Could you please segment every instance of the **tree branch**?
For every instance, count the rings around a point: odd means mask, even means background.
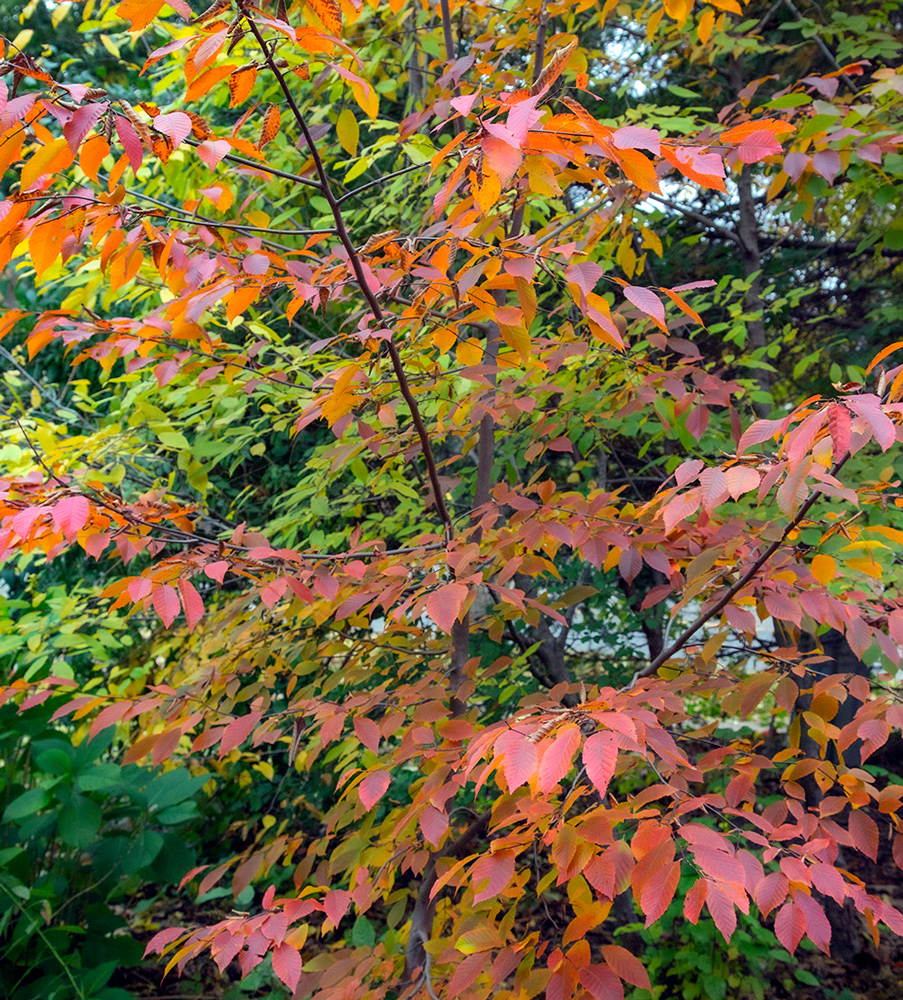
[[[282,72],[278,68],[258,26],[249,13],[244,0],[239,0],[239,8],[263,52],[265,61],[277,80],[292,113],[306,140],[320,180],[319,186],[330,207],[335,221],[337,234],[346,252],[357,283],[377,323],[384,328],[389,328],[377,298],[367,282],[360,259],[348,232],[339,203],[332,191],[328,176],[311,133]],[[426,463],[436,508],[449,538],[451,534],[452,523],[445,503],[429,436],[417,403],[410,388],[397,348],[389,339],[386,346],[402,395],[408,405]]]

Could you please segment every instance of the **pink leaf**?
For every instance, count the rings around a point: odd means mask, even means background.
[[[515,854],[513,850],[504,850],[482,856],[472,868],[471,876],[475,892],[474,903],[479,903],[495,897],[509,885],[514,875],[515,865]]]
[[[296,990],[302,969],[302,960],[298,951],[287,943],[283,942],[275,947],[272,954],[272,963],[273,971],[293,994]]]
[[[364,716],[356,716],[353,721],[353,727],[356,735],[363,745],[373,753],[377,753],[380,741],[380,732],[378,726],[370,719]]]
[[[821,176],[831,185],[833,185],[834,180],[841,169],[841,161],[839,153],[835,150],[828,150],[816,151],[812,157],[812,164],[813,170]]]
[[[446,813],[432,805],[427,805],[419,818],[419,824],[426,840],[434,847],[438,847],[442,838],[449,828],[449,821]]]
[[[770,131],[762,129],[752,133],[744,139],[738,149],[737,154],[740,161],[747,164],[757,162],[770,156],[782,153],[784,149]]]
[[[579,971],[578,976],[580,983],[588,992],[594,1000],[623,1000],[624,992],[621,980],[606,965],[591,965],[582,967]]]
[[[144,154],[144,147],[133,126],[125,117],[116,116],[115,123],[116,132],[129,159],[133,172],[137,172],[141,165]]]
[[[52,507],[52,518],[57,527],[61,530],[68,541],[72,540],[75,536],[86,524],[90,515],[90,504],[86,497],[78,495],[63,498]]]
[[[324,911],[326,916],[333,924],[337,926],[345,914],[351,901],[351,894],[348,890],[332,890],[326,893],[323,902]]]
[[[456,583],[450,583],[440,587],[429,594],[425,602],[425,610],[432,621],[443,631],[450,635],[454,623],[458,620],[469,590],[464,584]]]
[[[742,435],[737,449],[738,455],[742,455],[746,449],[753,445],[762,443],[777,436],[785,422],[784,420],[773,420],[763,419],[754,422]]]
[[[178,579],[177,584],[189,631],[192,631],[205,612],[202,598],[191,582],[186,579]]]
[[[882,409],[880,398],[872,394],[864,394],[849,397],[844,401],[847,406],[867,423],[875,439],[884,452],[895,442],[896,436],[894,424]]]
[[[227,561],[224,560],[211,563],[204,567],[204,571],[207,576],[219,583],[222,584],[224,579],[225,574],[228,570],[230,565]]]
[[[791,152],[785,158],[782,167],[795,184],[800,178],[810,163],[810,156],[801,152]]]
[[[615,766],[618,762],[618,739],[613,733],[593,733],[583,746],[583,765],[590,780],[603,800],[608,789],[608,784],[615,772]]]
[[[573,757],[580,743],[581,734],[579,728],[574,723],[566,723],[557,730],[553,738],[546,742],[538,771],[540,789],[547,796],[570,770]]]
[[[612,136],[616,148],[623,149],[627,148],[636,149],[645,149],[657,156],[661,155],[660,134],[658,130],[636,126],[628,126],[617,129]]]
[[[782,945],[793,955],[806,930],[806,917],[804,912],[795,902],[787,901],[778,912],[775,921],[775,933]]]
[[[515,730],[510,730],[502,735],[496,742],[495,747],[496,754],[503,752],[503,769],[508,790],[512,792],[525,783],[536,773],[538,765],[538,753],[535,744],[526,736]]]
[[[180,602],[176,590],[170,585],[165,584],[155,587],[152,596],[153,607],[167,628],[171,626],[180,611]]]
[[[647,971],[638,959],[625,948],[615,945],[603,945],[601,949],[604,960],[614,973],[621,979],[640,989],[645,989],[651,992],[652,988]]]
[[[576,284],[584,294],[590,293],[604,273],[601,267],[596,263],[589,261],[570,265],[565,269],[564,276],[567,282]]]
[[[386,771],[380,770],[368,774],[358,786],[358,795],[365,808],[369,810],[381,799],[388,789],[391,779],[390,774]]]
[[[159,132],[171,138],[176,149],[187,137],[191,131],[192,125],[190,117],[183,112],[177,111],[158,115],[153,120],[153,127]]]
[[[214,169],[219,163],[229,152],[231,148],[229,144],[226,140],[205,140],[196,147],[197,154],[210,169]]]
[[[144,957],[152,953],[161,953],[166,946],[176,940],[186,932],[185,928],[175,927],[169,927],[160,931],[152,937],[145,948]]]
[[[260,722],[263,714],[259,712],[252,712],[231,721],[224,729],[220,744],[219,753],[220,758],[243,743]]]
[[[72,117],[63,127],[63,133],[71,149],[75,153],[86,136],[103,114],[109,105],[105,103],[92,103],[79,108],[73,113]]]
[[[153,372],[160,388],[169,383],[178,374],[179,368],[179,364],[173,357],[160,363],[154,367]]]
[[[624,290],[625,297],[643,313],[651,318],[656,325],[666,332],[664,306],[660,298],[648,288],[636,286],[627,286]]]

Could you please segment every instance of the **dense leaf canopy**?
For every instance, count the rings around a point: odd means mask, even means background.
[[[848,856],[903,858],[900,788],[867,763],[903,725],[896,671],[901,665],[903,295],[901,15],[897,3],[679,1],[217,0],[203,12],[183,0],[90,0],[0,13],[7,36],[0,73],[0,264],[8,281],[0,331],[7,412],[0,517],[4,583],[2,700],[24,714],[46,702],[77,742],[106,734],[122,763],[211,778],[234,809],[258,777],[269,805],[233,824],[222,854],[182,873],[202,897],[227,878],[250,911],[158,931],[147,948],[180,970],[201,954],[247,975],[264,961],[297,997],[473,996],[619,999],[665,988],[613,934],[625,906],[639,923],[711,920],[726,941],[751,913],[793,954],[804,939],[827,953],[839,910],[903,934],[903,915],[850,870]],[[35,795],[8,820],[50,807]]]

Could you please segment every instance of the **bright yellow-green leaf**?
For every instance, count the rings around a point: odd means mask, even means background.
[[[359,138],[359,126],[355,115],[349,108],[345,108],[339,114],[336,127],[339,140],[343,148],[352,156],[356,155]]]

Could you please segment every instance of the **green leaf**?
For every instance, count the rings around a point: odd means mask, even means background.
[[[718,976],[708,976],[703,983],[706,996],[711,1000],[724,1000],[726,993],[727,984],[725,980]]]
[[[38,787],[27,791],[13,800],[3,813],[3,821],[14,821],[37,813],[47,805],[50,797],[48,791],[45,787]]]
[[[100,762],[95,764],[87,771],[79,775],[77,782],[79,788],[83,791],[93,791],[110,789],[120,783],[122,779],[121,767],[110,762]]]
[[[765,108],[774,109],[782,109],[799,107],[811,103],[812,98],[809,95],[801,93],[793,93],[784,95],[769,102],[764,105]]]
[[[356,947],[361,947],[372,948],[376,942],[376,935],[374,927],[371,923],[364,915],[360,915],[356,919],[351,931],[351,938],[352,944]]]
[[[86,796],[74,793],[60,811],[58,822],[58,835],[65,844],[78,848],[87,848],[96,838],[101,825],[102,815],[99,806]]]

